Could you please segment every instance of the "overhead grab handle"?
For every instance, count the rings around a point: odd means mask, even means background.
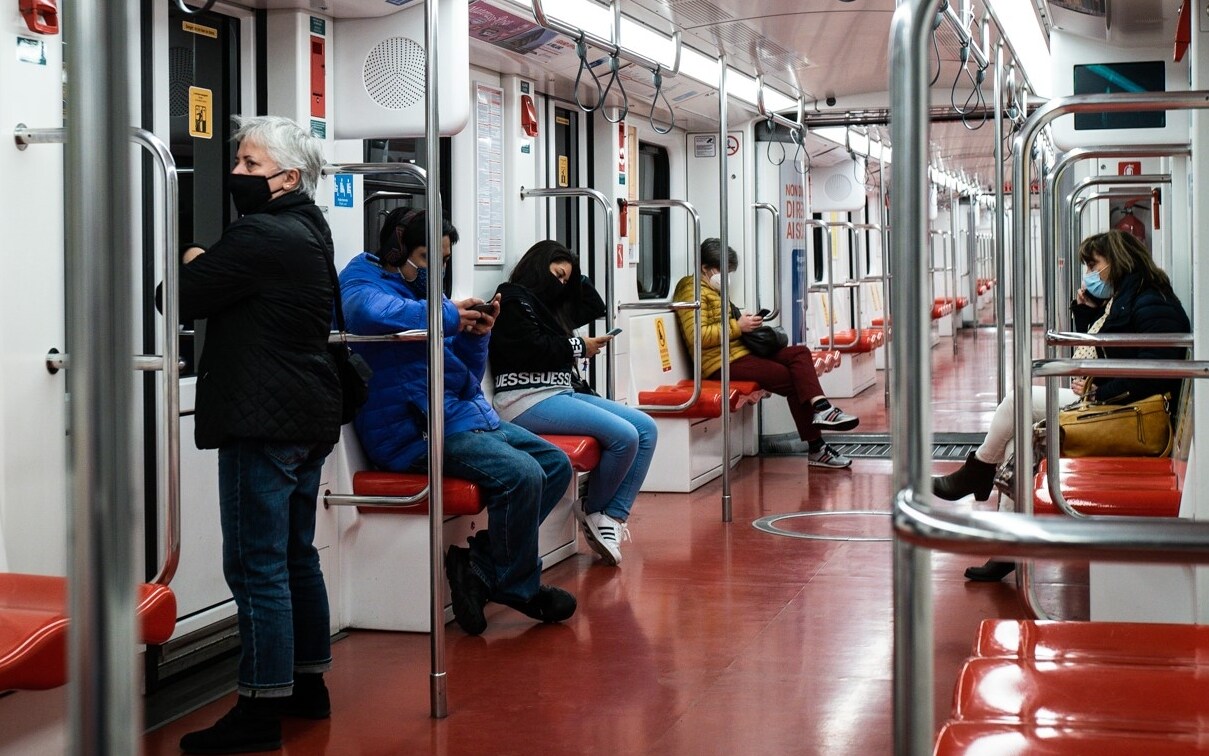
[[[207,12],[211,10],[215,4],[217,0],[208,0],[200,7],[194,10],[185,4],[184,0],[176,0],[176,5],[179,10],[187,15],[199,15]]]

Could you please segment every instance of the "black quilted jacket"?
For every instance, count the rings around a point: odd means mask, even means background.
[[[315,202],[298,192],[274,199],[264,209],[233,222],[214,245],[180,270],[180,310],[185,319],[207,319],[198,371],[195,436],[198,448],[216,448],[240,439],[306,442],[335,442],[338,438],[341,395],[335,365],[326,348],[333,305],[327,258],[333,253],[330,232]]]

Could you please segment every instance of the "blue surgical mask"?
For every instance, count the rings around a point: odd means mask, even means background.
[[[411,260],[407,260],[404,264],[412,266],[416,271],[416,278],[407,283],[420,298],[426,298],[428,291],[428,269],[417,266]]]
[[[1106,300],[1112,297],[1113,292],[1112,285],[1100,278],[1100,271],[1092,271],[1087,273],[1083,277],[1083,284],[1088,293],[1100,300]]]

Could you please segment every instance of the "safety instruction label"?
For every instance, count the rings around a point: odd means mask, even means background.
[[[334,205],[337,207],[353,207],[354,201],[353,174],[334,174]]]
[[[188,88],[189,111],[189,136],[196,138],[209,139],[213,138],[213,94],[211,90],[192,86]]]
[[[716,157],[717,153],[717,135],[708,134],[706,135],[695,135],[693,139],[694,149],[694,157],[699,158],[709,158]]]
[[[654,322],[655,324],[656,336],[662,372],[670,372],[672,368],[665,325],[662,318],[656,318]]]
[[[188,21],[182,21],[182,29],[187,32],[207,37],[213,39],[217,39],[218,35],[218,29]]]
[[[558,155],[557,166],[557,183],[558,187],[569,187],[569,160],[567,155]]]

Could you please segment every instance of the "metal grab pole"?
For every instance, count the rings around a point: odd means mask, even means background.
[[[164,520],[162,524],[164,544],[161,564],[152,582],[161,585],[169,585],[179,564],[181,544],[180,511],[180,366],[178,330],[180,322],[178,296],[179,251],[178,215],[179,209],[179,185],[176,165],[170,150],[156,135],[143,129],[133,129],[132,138],[152,155],[159,169],[164,192],[162,261],[164,269],[162,303],[163,317],[161,391],[161,426],[164,461]]]
[[[1006,207],[1004,191],[1005,177],[1005,163],[1002,139],[996,139],[994,147],[995,171],[995,197],[993,271],[993,300],[996,334],[996,371],[997,403],[1002,402],[1006,394],[1006,301],[1004,291],[1006,271]],[[995,134],[1003,134],[1003,41],[997,43],[994,85],[995,111]]]
[[[835,283],[829,253],[827,290],[829,304],[829,337],[828,348],[840,352],[858,351],[861,339],[863,314],[860,293],[860,283],[863,278],[859,252],[854,251],[857,245],[858,225],[849,221],[819,221],[813,223],[806,221],[806,225],[816,225],[824,230],[827,252],[831,252],[830,239],[830,231],[835,228],[844,228],[850,231],[852,242],[850,251],[855,259],[855,274],[847,279],[842,286],[853,292],[855,307],[854,339],[842,345],[836,343],[834,328],[834,293]],[[812,292],[816,288],[811,286]]]
[[[428,402],[428,440],[429,520],[431,607],[430,620],[431,636],[430,706],[433,719],[448,716],[447,679],[445,664],[445,637],[443,575],[443,513],[444,374],[443,287],[444,276],[443,233],[444,219],[441,194],[440,130],[438,91],[439,72],[438,1],[430,0],[425,3],[426,14],[425,37],[427,83],[425,105],[426,186],[436,188],[426,193],[429,280],[428,285],[428,365],[429,369]]]
[[[752,204],[752,208],[758,211],[763,209],[773,216],[774,252],[773,277],[773,306],[770,312],[765,316],[766,320],[776,319],[781,314],[781,289],[782,285],[781,266],[781,252],[780,213],[778,208],[770,203],[758,202]],[[755,277],[757,305],[759,301],[760,286],[759,253],[759,245],[757,244],[755,257]]]
[[[729,239],[728,207],[729,203],[728,168],[728,102],[727,81],[728,75],[727,56],[724,52],[719,57],[719,148],[719,238],[723,270],[720,278],[721,318],[720,322],[721,348],[722,480],[722,522],[728,523],[732,522],[732,508],[730,466],[730,356]]]
[[[638,208],[648,207],[655,208],[666,208],[679,207],[687,212],[692,223],[692,252],[693,266],[690,274],[693,278],[693,299],[692,303],[674,302],[671,306],[672,310],[694,309],[694,327],[693,346],[694,364],[693,391],[687,401],[673,406],[635,404],[630,406],[636,409],[653,414],[680,412],[693,406],[700,397],[702,386],[701,337],[701,228],[699,212],[688,202],[683,200],[667,199],[651,199],[649,200],[621,200],[623,206]],[[666,305],[621,304],[618,309],[664,309]]]
[[[1042,198],[1041,211],[1044,217],[1049,216],[1054,218],[1051,235],[1043,234],[1041,240],[1041,260],[1062,259],[1066,260],[1065,280],[1058,282],[1068,288],[1073,288],[1072,278],[1075,267],[1075,246],[1079,240],[1075,238],[1075,223],[1070,216],[1071,206],[1065,202],[1058,203],[1057,191],[1066,173],[1077,161],[1103,157],[1161,157],[1188,156],[1191,148],[1187,143],[1146,146],[1114,146],[1090,148],[1075,148],[1059,154],[1041,179]],[[1058,327],[1070,330],[1069,313],[1054,302],[1055,310],[1054,317]]]
[[[1103,95],[1082,95],[1052,100],[1033,113],[1025,123],[1013,143],[1014,164],[1017,181],[1014,187],[1014,236],[1023,240],[1027,239],[1029,224],[1028,190],[1030,166],[1027,157],[1031,152],[1036,136],[1047,123],[1064,114],[1086,112],[1126,112],[1144,110],[1184,110],[1209,108],[1209,92],[1201,91],[1162,93],[1127,93]],[[1017,321],[1017,337],[1014,344],[1014,372],[1017,379],[1015,389],[1014,425],[1018,430],[1031,426],[1031,383],[1030,346],[1026,329],[1022,338],[1020,323],[1028,323],[1028,296],[1014,299],[1014,316]],[[1013,446],[1018,470],[1030,470],[1033,462],[1030,435],[1019,431],[1015,433]],[[1022,241],[1013,265],[1014,277],[1024,285],[1027,292],[1031,262],[1026,243]],[[1015,501],[1022,502],[1021,496],[1032,496],[1026,476],[1017,476],[1013,492]],[[1047,394],[1054,394],[1057,381],[1052,379],[1046,382]],[[1143,180],[1141,176],[1133,176],[1116,178]]]
[[[891,426],[894,502],[919,490],[930,490],[931,416],[925,409],[931,405],[931,362],[925,321],[931,303],[924,303],[923,293],[930,290],[928,265],[921,264],[918,251],[927,248],[924,220],[928,217],[926,185],[927,173],[928,38],[940,0],[900,0],[893,16],[889,47],[891,112],[895,115],[890,125],[896,167],[892,176],[891,203],[893,263],[892,296],[895,306],[895,337],[892,342],[894,407]],[[900,756],[924,756],[932,751],[934,695],[932,608],[930,554],[899,539],[895,544],[894,571],[894,751]]]
[[[178,288],[179,256],[178,225],[179,185],[176,165],[169,148],[153,133],[141,128],[129,128],[130,139],[150,153],[159,169],[164,192],[162,262],[164,267],[162,312],[164,320],[161,353],[157,355],[134,355],[133,369],[143,371],[161,371],[161,440],[165,465],[164,487],[163,555],[152,583],[169,585],[178,565],[181,545],[180,514],[180,468],[179,375],[180,365],[178,336],[179,322]],[[63,128],[31,128],[19,123],[13,132],[17,150],[25,151],[30,144],[63,144],[68,132]],[[47,369],[53,373],[68,366],[69,355],[62,353],[47,354]]]
[[[613,330],[617,304],[614,298],[616,265],[613,261],[614,231],[614,213],[611,205],[603,193],[589,188],[540,188],[526,189],[522,187],[520,194],[522,199],[533,197],[584,197],[594,200],[605,215],[604,223],[606,262],[605,271],[606,330]],[[612,350],[606,349],[606,398],[615,399],[615,362]]]
[[[819,228],[823,231],[822,235],[823,243],[823,254],[827,275],[827,279],[824,286],[807,286],[807,294],[826,291],[827,296],[827,306],[825,314],[827,319],[828,339],[827,350],[834,349],[835,339],[834,316],[834,288],[833,273],[831,261],[832,251],[829,223],[820,219],[806,218],[801,222],[807,227]],[[817,347],[822,347],[821,339]]]
[[[74,369],[69,373],[70,413],[71,506],[69,532],[69,640],[68,741],[71,754],[125,755],[139,752],[142,712],[136,700],[135,525],[133,462],[132,305],[128,253],[131,243],[132,182],[130,166],[127,2],[115,8],[98,0],[78,0],[65,16],[65,37],[72,39],[72,73],[66,88],[65,197],[69,351],[73,352]]]

